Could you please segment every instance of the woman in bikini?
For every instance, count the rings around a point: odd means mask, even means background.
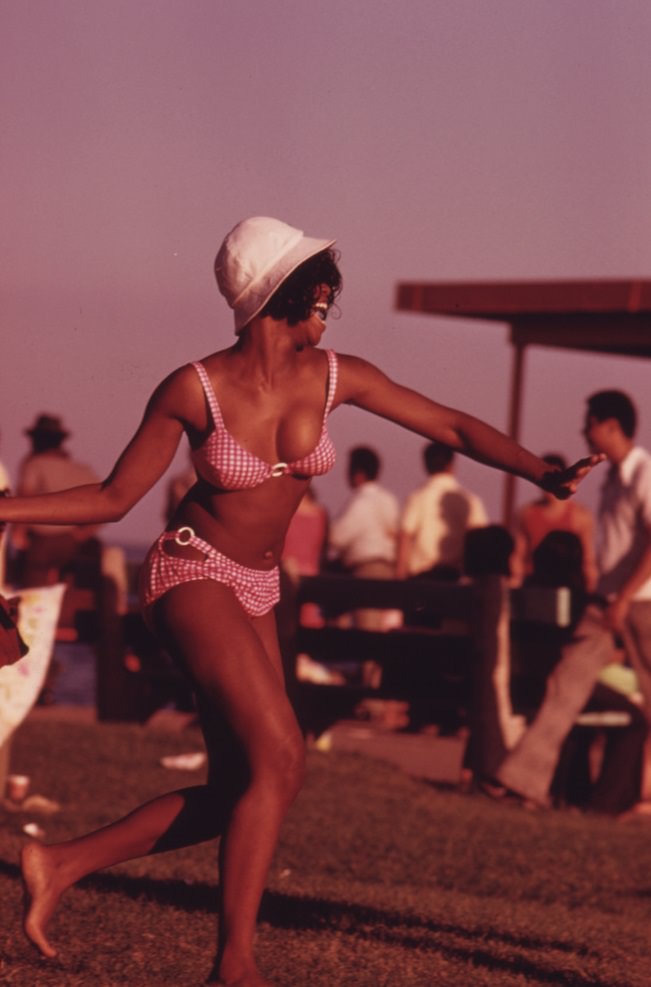
[[[84,875],[128,859],[190,845],[219,836],[219,943],[209,982],[242,987],[264,987],[271,983],[258,971],[253,954],[254,925],[282,819],[302,785],[305,745],[284,688],[273,608],[278,599],[278,565],[288,524],[311,479],[330,470],[336,457],[326,422],[331,409],[348,402],[481,461],[524,478],[565,499],[600,457],[587,458],[565,471],[557,471],[483,422],[441,405],[394,382],[365,360],[318,349],[329,310],[342,288],[331,241],[312,239],[280,221],[259,216],[238,224],[225,239],[216,260],[217,284],[234,312],[237,340],[232,346],[171,373],[152,394],[140,426],[106,481],[44,496],[0,501],[0,521],[97,524],[121,519],[169,467],[183,433],[187,434],[198,478],[144,562],[141,575],[141,597],[145,619],[193,682],[209,760],[208,783],[164,794],[103,829],[58,845],[26,844],[21,862],[28,901],[24,928],[29,939],[46,958],[56,955],[45,928],[62,894]]]

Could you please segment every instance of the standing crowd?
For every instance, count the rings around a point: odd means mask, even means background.
[[[379,485],[380,458],[373,450],[358,446],[349,453],[349,481],[354,493],[342,513],[331,522],[328,552],[348,574],[378,578],[426,578],[452,581],[486,572],[501,573],[511,586],[567,587],[571,592],[571,623],[564,635],[540,630],[519,649],[526,662],[550,669],[544,691],[526,728],[505,739],[506,753],[488,776],[475,777],[474,784],[491,797],[517,799],[529,806],[548,806],[572,797],[562,783],[570,774],[584,808],[613,815],[651,810],[651,759],[646,742],[651,715],[651,455],[636,443],[637,411],[629,395],[616,389],[596,392],[587,401],[583,432],[590,451],[604,456],[609,464],[602,479],[596,516],[577,500],[559,500],[547,491],[520,508],[511,531],[490,522],[479,496],[461,486],[454,475],[454,451],[442,443],[429,442],[422,453],[428,480],[410,495],[401,511],[393,494]],[[578,747],[587,745],[587,733],[574,729],[578,722],[609,723],[608,716],[587,716],[607,710],[616,726],[603,732],[601,759],[584,752],[582,773],[569,764]],[[564,470],[568,463],[555,452],[542,457],[552,468]],[[364,614],[356,615],[358,626],[381,627],[382,612],[376,611],[373,625]],[[379,685],[381,673],[375,668],[372,681]]]

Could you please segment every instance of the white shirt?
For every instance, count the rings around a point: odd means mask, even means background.
[[[651,539],[647,529],[651,528],[651,454],[636,445],[619,464],[611,464],[601,491],[598,518],[598,546],[597,557],[600,574],[597,590],[606,596],[617,593],[637,567]],[[651,600],[651,577],[633,594],[636,600]]]
[[[482,500],[461,486],[451,473],[438,473],[431,476],[426,483],[411,494],[406,503],[401,522],[401,531],[411,536],[410,552],[407,561],[407,571],[411,575],[426,571],[435,565],[442,564],[462,568],[464,539],[467,531],[472,528],[481,527],[489,522]]]
[[[374,481],[368,481],[357,487],[341,515],[332,521],[329,538],[330,547],[336,551],[345,566],[350,567],[371,561],[381,560],[395,562],[397,545],[396,540],[400,510],[397,497]]]

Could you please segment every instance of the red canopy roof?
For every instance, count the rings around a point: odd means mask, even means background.
[[[651,281],[638,279],[594,280],[418,283],[402,282],[397,285],[396,309],[405,311],[508,323],[515,354],[509,413],[509,434],[518,440],[521,407],[524,354],[527,345],[567,348],[632,356],[651,357]],[[506,475],[503,523],[510,523],[513,508],[515,477]]]
[[[610,280],[593,280],[489,282],[399,283],[396,292],[396,306],[398,310],[504,322],[511,324],[511,338],[514,343],[561,347],[651,357],[651,280],[614,279]]]

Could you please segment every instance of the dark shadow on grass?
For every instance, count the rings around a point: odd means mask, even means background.
[[[423,786],[434,791],[446,794],[453,794],[461,796],[467,794],[460,790],[458,781],[448,781],[423,778],[422,779],[418,779]]]
[[[405,949],[428,952],[473,963],[488,970],[522,974],[530,978],[532,983],[549,984],[555,987],[618,987],[613,982],[553,968],[553,957],[543,964],[527,956],[525,951],[558,952],[572,956],[600,958],[601,952],[562,941],[528,936],[520,936],[486,927],[469,929],[464,926],[349,902],[271,892],[265,892],[259,918],[274,928],[341,934]],[[149,900],[159,905],[166,905],[188,912],[214,912],[217,900],[217,886],[106,872],[93,875],[81,881],[78,887],[134,899]],[[500,946],[523,951],[521,955],[508,958],[493,954],[489,947],[476,945],[479,938],[484,944],[490,939]],[[18,879],[21,871],[17,865],[0,860],[0,873]],[[456,944],[445,938],[462,940]]]
[[[524,955],[511,958],[496,956],[487,948],[477,948],[476,939],[490,940],[513,949],[526,950],[555,951],[574,956],[599,958],[601,954],[595,950],[560,941],[527,936],[522,937],[488,928],[469,929],[462,926],[345,902],[285,895],[267,892],[263,901],[260,918],[273,926],[295,930],[335,932],[406,949],[435,952],[441,956],[460,959],[491,970],[528,975],[532,983],[551,984],[555,987],[619,987],[610,981],[552,968],[553,960],[543,966]],[[451,937],[469,941],[469,946],[443,941],[441,937]]]
[[[575,956],[600,958],[598,951],[570,943],[529,936],[520,936],[486,927],[474,929],[366,905],[267,891],[264,896],[260,912],[260,920],[275,928],[311,932],[336,933],[410,950],[434,952],[443,957],[455,958],[492,970],[527,975],[532,983],[552,984],[556,987],[617,987],[611,982],[573,972],[553,969],[553,958],[540,962],[526,955],[527,951],[555,952]],[[133,899],[143,899],[189,912],[215,912],[217,900],[217,885],[132,876],[106,871],[86,878],[77,887]],[[523,951],[521,955],[508,958],[496,955],[485,944],[490,940],[502,947]],[[0,859],[0,873],[16,879],[20,879],[20,868],[16,865]],[[484,945],[480,947],[475,944],[479,938]]]

